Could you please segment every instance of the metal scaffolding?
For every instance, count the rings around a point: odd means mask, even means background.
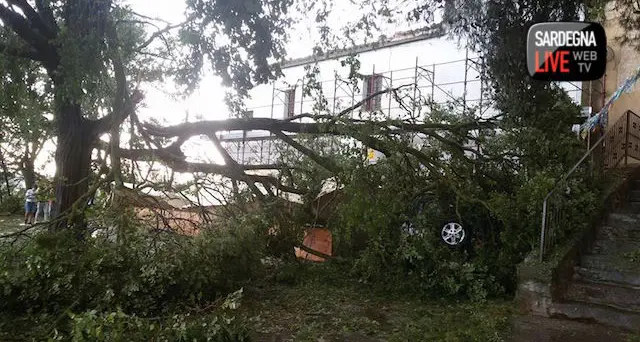
[[[400,101],[391,94],[384,94],[379,97],[379,105],[372,112],[355,111],[353,115],[368,115],[385,118],[408,118],[416,120],[428,116],[434,106],[439,106],[463,114],[473,114],[480,117],[487,117],[496,113],[489,92],[489,84],[483,75],[483,62],[481,58],[468,56],[467,51],[467,58],[439,63],[421,64],[417,56],[414,66],[378,72],[374,64],[369,75],[381,75],[383,89],[404,86],[402,97]],[[277,161],[280,154],[275,143],[276,139],[268,132],[230,132],[220,136],[223,146],[239,163],[251,165],[260,164],[271,164]],[[314,112],[315,99],[305,95],[303,90],[305,79],[295,84],[272,83],[271,104],[249,108],[257,117],[284,118],[288,115],[296,115]],[[334,69],[334,78],[319,81],[322,91],[326,96],[326,114],[335,114],[353,105],[364,98],[362,78],[357,81],[342,77]],[[582,90],[578,85],[572,84],[565,88],[572,99],[579,103]],[[296,91],[294,100],[282,95],[293,86],[302,91]],[[285,109],[292,107],[290,101],[295,101],[294,113],[290,113]],[[366,76],[367,70],[359,71]],[[406,107],[407,102],[412,108]]]

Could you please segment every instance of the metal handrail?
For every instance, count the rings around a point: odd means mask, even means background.
[[[540,261],[544,261],[545,257],[553,247],[557,227],[552,225],[559,223],[548,219],[550,205],[555,205],[559,215],[564,215],[562,208],[558,209],[557,207],[562,207],[563,203],[564,197],[553,197],[568,180],[585,161],[589,160],[593,163],[603,163],[603,168],[596,170],[597,176],[602,176],[608,170],[617,167],[623,160],[626,165],[630,152],[635,153],[632,157],[640,159],[640,117],[633,112],[628,110],[606,131],[602,135],[584,154],[562,178],[555,183],[551,191],[548,192],[543,201],[542,208],[542,217],[540,239]],[[602,154],[599,158],[588,158],[594,156],[594,151],[602,147]],[[559,203],[550,203],[552,199],[558,199]],[[636,130],[638,134],[631,134],[631,130]],[[630,137],[635,140],[630,143]],[[618,146],[623,148],[618,151]],[[625,152],[619,154],[620,150]]]
[[[597,141],[567,173],[558,181],[554,185],[552,189],[545,197],[543,202],[542,217],[541,233],[540,242],[540,261],[543,261],[545,254],[545,237],[547,225],[546,226],[547,210],[548,201],[551,195],[558,190],[558,185],[564,183],[575,171],[593,152],[603,142],[607,135],[608,131],[597,140]]]

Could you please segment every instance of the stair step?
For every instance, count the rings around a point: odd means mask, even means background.
[[[640,243],[636,241],[624,239],[599,239],[594,242],[590,252],[592,254],[608,255],[617,256],[621,256],[628,253],[636,252],[640,250]]]
[[[615,214],[616,215],[631,215],[635,216],[639,214],[640,214],[640,211],[631,207],[629,203],[627,202],[622,205],[609,213],[609,215]],[[606,222],[610,222],[608,219]]]
[[[555,303],[550,309],[550,313],[552,317],[566,318],[586,322],[591,322],[603,324],[620,328],[629,331],[640,331],[640,313],[626,310],[622,310],[599,304],[576,301],[567,301],[560,303]]]
[[[640,247],[640,228],[635,229],[629,228],[613,227],[615,226],[606,225],[598,228],[596,235],[596,240],[615,239],[625,239],[631,241],[638,241]]]
[[[640,201],[634,198],[630,198],[629,202],[627,204],[626,208],[629,212],[634,213],[640,213]]]
[[[634,189],[629,192],[629,197],[630,201],[637,202],[639,202],[640,200],[640,190],[638,190]]]
[[[527,316],[515,317],[513,324],[513,328],[509,341],[518,342],[597,342],[603,341],[614,342],[629,341],[629,335],[619,331],[617,328],[595,324],[589,324],[576,321],[549,318],[531,315]]]
[[[585,282],[573,282],[569,287],[565,295],[565,300],[593,303],[608,306],[616,309],[632,311],[640,313],[640,287],[621,286],[609,283]]]
[[[603,269],[598,269],[576,266],[574,269],[574,279],[579,279],[587,281],[605,282],[615,284],[634,287],[640,287],[640,273],[625,270]]]
[[[624,229],[628,229],[635,230],[640,229],[640,209],[636,212],[631,212],[627,209],[621,209],[623,210],[618,210],[609,214],[607,218],[607,225],[617,228]]]
[[[599,270],[628,272],[640,274],[640,263],[622,254],[616,255],[586,254],[581,257],[580,266],[584,268]]]

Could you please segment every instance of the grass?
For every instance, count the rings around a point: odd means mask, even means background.
[[[0,236],[1,236],[17,232],[28,227],[20,225],[23,223],[24,217],[15,215],[10,215],[12,216],[6,215],[8,216],[0,216]]]
[[[15,215],[11,216],[0,216],[0,234],[4,234],[12,232],[24,227],[19,226],[24,221],[24,217]]]
[[[503,341],[507,339],[511,316],[515,313],[512,302],[500,301],[491,301],[484,303],[422,301],[398,298],[390,298],[370,292],[366,288],[355,286],[324,286],[320,284],[290,285],[273,285],[259,289],[248,290],[240,310],[248,317],[250,326],[257,334],[256,340],[263,341],[382,341]]]

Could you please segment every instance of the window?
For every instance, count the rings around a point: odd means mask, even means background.
[[[254,114],[254,111],[252,110],[248,110],[244,112],[243,115],[244,118],[253,118]]]
[[[284,91],[285,95],[285,101],[284,99],[285,109],[285,114],[284,112],[285,117],[290,117],[294,116],[295,112],[295,104],[296,88],[294,87]]]
[[[363,89],[363,100],[368,99],[363,105],[364,111],[375,111],[381,109],[381,102],[382,96],[380,95],[370,98],[374,94],[382,90],[382,75],[378,74],[371,75],[364,76]]]

